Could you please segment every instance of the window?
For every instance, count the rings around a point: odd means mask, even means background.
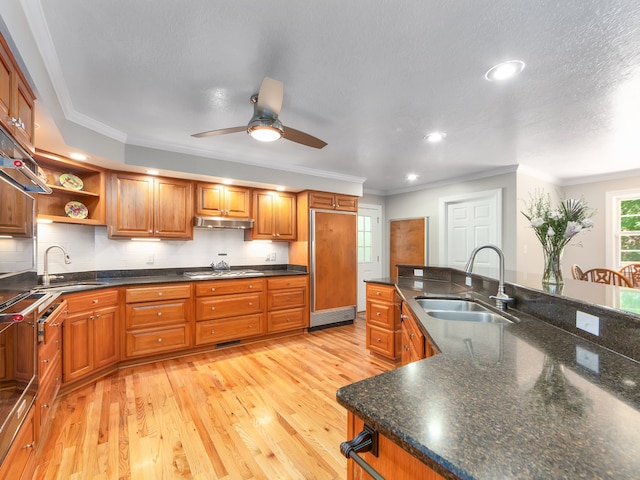
[[[616,226],[615,238],[617,239],[616,246],[616,262],[619,268],[629,263],[640,263],[640,191],[636,195],[628,196],[620,196],[615,198]]]
[[[366,216],[358,215],[357,230],[358,244],[357,248],[358,254],[358,263],[367,263],[372,261],[372,228],[371,221],[372,217]]]

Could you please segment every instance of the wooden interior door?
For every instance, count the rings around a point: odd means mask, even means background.
[[[405,265],[427,265],[427,217],[396,220],[390,220],[390,267],[389,272],[391,276],[397,276],[397,269],[396,265],[400,264]]]

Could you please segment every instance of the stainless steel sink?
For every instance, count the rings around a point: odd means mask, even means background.
[[[457,321],[483,323],[512,323],[511,321],[498,314],[493,313],[489,311],[456,311],[432,310],[431,311],[427,311],[428,315],[442,320]]]
[[[477,303],[470,300],[458,299],[433,299],[417,298],[416,300],[419,305],[426,311],[440,310],[445,311],[487,311],[487,309]]]

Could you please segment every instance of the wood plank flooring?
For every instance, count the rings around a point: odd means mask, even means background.
[[[52,413],[50,433],[34,477],[39,480],[238,479],[346,479],[346,459],[339,454],[339,444],[346,439],[346,410],[335,401],[335,391],[340,387],[393,368],[392,364],[370,355],[366,349],[364,321],[358,318],[354,324],[286,338],[230,348],[126,369],[58,399]]]

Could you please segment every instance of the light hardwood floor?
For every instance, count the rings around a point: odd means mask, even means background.
[[[393,368],[392,364],[371,356],[365,348],[364,320],[359,319],[352,325],[144,365],[123,370],[58,399],[53,412],[51,430],[34,478],[50,480],[111,479],[115,480],[136,479],[346,479],[346,459],[339,454],[339,444],[346,439],[346,410],[335,401],[335,392],[340,387]]]

